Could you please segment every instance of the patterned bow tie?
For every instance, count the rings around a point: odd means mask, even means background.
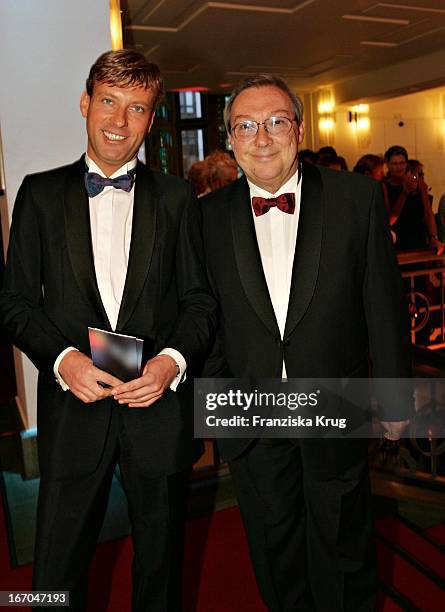
[[[133,186],[136,172],[136,168],[134,168],[126,174],[121,175],[115,178],[102,177],[101,175],[93,172],[85,172],[85,185],[89,197],[92,198],[101,193],[106,186],[111,186],[115,188],[130,192]]]
[[[295,209],[295,193],[284,193],[276,197],[270,198],[256,197],[252,197],[252,206],[256,217],[263,215],[269,211],[272,207],[276,206],[280,210],[288,214],[293,214]]]

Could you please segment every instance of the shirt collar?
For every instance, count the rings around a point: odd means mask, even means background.
[[[298,168],[294,175],[289,178],[288,181],[284,184],[273,194],[252,183],[248,178],[247,180],[250,191],[250,197],[258,197],[269,198],[276,197],[284,193],[296,193],[298,186]]]
[[[111,175],[109,178],[115,178],[123,174],[127,174],[131,170],[136,167],[137,163],[137,157],[133,158],[133,159],[126,163]],[[94,161],[90,159],[87,153],[85,153],[85,162],[88,167],[88,171],[96,173],[103,177],[107,176],[104,173],[97,165]]]

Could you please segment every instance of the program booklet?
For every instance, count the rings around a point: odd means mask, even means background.
[[[143,340],[136,337],[116,333],[95,328],[88,327],[89,337],[92,359],[95,366],[125,382],[129,381],[140,376],[141,370],[143,347]]]

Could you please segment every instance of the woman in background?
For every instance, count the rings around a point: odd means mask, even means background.
[[[397,166],[397,172],[393,173],[392,168],[392,162],[400,160],[396,159],[405,157],[401,152],[387,156],[389,173],[384,182],[386,186],[389,200],[390,212],[390,223],[397,237],[396,244],[396,250],[413,250],[432,247],[439,255],[443,253],[445,246],[438,238],[436,222],[433,213],[427,185],[424,179],[423,166],[418,160],[408,160],[406,154],[406,161],[403,165],[403,174],[401,171],[402,165]]]
[[[383,181],[385,174],[384,166],[385,162],[384,158],[380,156],[372,154],[366,154],[359,159],[353,169],[353,171],[373,178],[381,183],[386,210],[388,214],[390,226],[397,220],[394,217],[392,220],[390,213],[390,205],[387,187]],[[396,241],[396,233],[391,229],[391,235],[394,244]]]

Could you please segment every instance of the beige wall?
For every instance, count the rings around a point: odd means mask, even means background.
[[[335,110],[335,121],[332,141],[339,154],[346,158],[351,169],[360,156],[366,153],[373,153],[382,155],[389,146],[398,144],[406,147],[410,157],[417,158],[425,164],[426,181],[430,185],[436,207],[440,197],[445,191],[445,87],[441,87],[377,102],[370,102],[368,115],[370,122],[369,130],[360,130],[348,121],[348,113],[352,106],[338,106]],[[315,149],[327,142],[316,125],[316,134],[313,143]],[[316,97],[314,106],[318,103]],[[361,101],[366,103],[366,98]],[[403,121],[403,126],[398,125]]]

